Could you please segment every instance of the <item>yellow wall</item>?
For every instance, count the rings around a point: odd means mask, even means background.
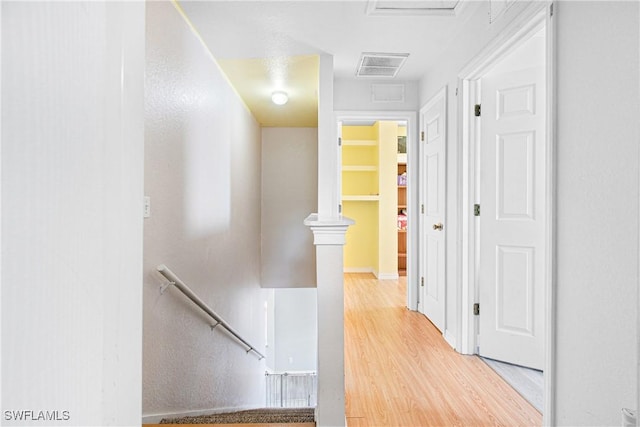
[[[356,172],[342,171],[342,195],[379,195],[379,201],[353,201],[343,200],[343,214],[355,220],[356,224],[348,229],[344,254],[344,266],[347,271],[372,271],[383,276],[397,275],[397,145],[398,127],[395,122],[377,122],[371,126],[342,126],[342,166],[376,166],[376,170],[368,172]],[[376,141],[376,145],[349,145],[349,141],[361,141],[369,140]]]
[[[366,201],[343,201],[343,215],[355,220],[355,225],[349,227],[346,236],[346,244],[344,252],[344,265],[347,270],[363,270],[370,269],[377,265],[378,249],[378,202]],[[360,141],[377,141],[377,135],[372,126],[343,126],[342,131],[342,165],[347,166],[355,165],[360,166],[377,166],[378,160],[378,145],[368,146],[364,145],[350,146],[347,142],[353,140]],[[342,175],[342,195],[378,195],[378,171],[364,172],[352,172],[344,171]]]
[[[398,273],[397,252],[398,247],[397,232],[397,149],[398,127],[397,122],[382,121],[378,123],[379,135],[378,139],[379,153],[379,188],[380,192],[379,211],[379,254],[378,271],[380,277],[392,277]]]
[[[343,202],[343,214],[346,216],[355,220],[355,224],[349,227],[346,237],[346,244],[344,248],[344,268],[348,269],[365,271],[372,268],[377,264],[378,250],[378,221],[377,202]]]

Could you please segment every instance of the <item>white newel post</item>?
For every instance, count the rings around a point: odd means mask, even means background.
[[[345,426],[344,336],[344,296],[343,273],[343,247],[345,243],[345,234],[349,225],[355,223],[351,219],[342,217],[331,220],[319,220],[317,214],[312,214],[304,221],[305,225],[309,226],[314,235],[314,242],[316,246],[317,272],[318,360],[318,380],[316,420],[318,426],[322,427],[335,426]]]

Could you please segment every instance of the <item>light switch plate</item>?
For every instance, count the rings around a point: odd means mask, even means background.
[[[145,218],[149,218],[151,215],[151,206],[150,197],[145,195],[144,200],[143,217]]]

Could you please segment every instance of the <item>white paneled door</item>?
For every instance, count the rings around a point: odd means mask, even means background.
[[[445,325],[445,241],[446,227],[444,223],[445,219],[446,139],[446,86],[420,110],[421,143],[421,216],[420,226],[421,234],[421,279],[419,297],[419,311],[426,315],[433,324],[443,332]]]
[[[546,190],[545,97],[544,68],[540,66],[521,70],[487,75],[481,79],[482,100],[481,105],[480,181],[479,196],[480,200],[479,286],[480,307],[478,345],[479,355],[541,370],[544,363],[544,281],[546,277]]]

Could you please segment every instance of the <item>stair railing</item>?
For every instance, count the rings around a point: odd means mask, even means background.
[[[247,341],[243,338],[223,319],[209,307],[179,278],[165,265],[161,264],[156,268],[169,282],[161,286],[161,293],[169,286],[173,285],[178,289],[188,298],[213,319],[216,323],[210,326],[213,329],[220,325],[234,337],[248,348],[246,351],[247,353],[252,352],[259,356],[259,360],[260,360],[266,357]]]

